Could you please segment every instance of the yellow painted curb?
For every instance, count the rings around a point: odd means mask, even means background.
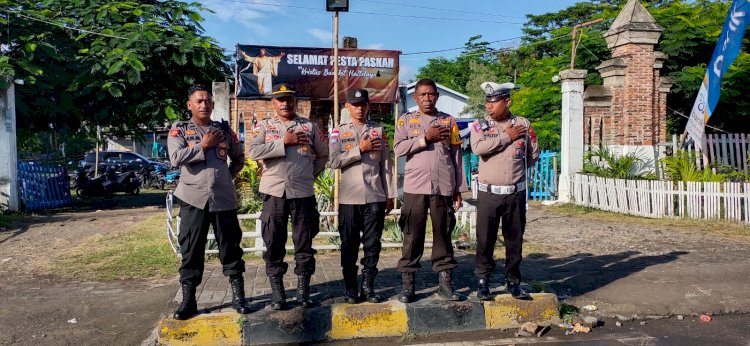
[[[390,301],[388,302],[374,304],[370,303],[352,304],[334,304],[332,307],[332,320],[331,331],[327,333],[329,338],[336,339],[344,339],[370,337],[398,336],[406,334],[408,329],[408,319],[405,304],[398,302]]]
[[[486,329],[505,329],[518,327],[525,322],[530,322],[545,323],[556,322],[559,318],[559,310],[557,298],[554,294],[544,293],[531,294],[533,300],[521,300],[512,298],[510,294],[497,295],[494,301],[485,302],[484,306]]]
[[[241,345],[242,315],[235,313],[217,313],[215,314],[202,314],[185,321],[180,321],[169,318],[162,319],[159,323],[159,333],[158,340],[160,344],[173,346],[190,345]]]

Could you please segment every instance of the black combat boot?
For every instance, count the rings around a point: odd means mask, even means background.
[[[281,310],[286,308],[286,296],[284,287],[283,282],[283,276],[270,276],[269,279],[270,285],[272,289],[272,293],[271,308],[274,310]]]
[[[366,300],[371,303],[378,303],[384,299],[374,291],[374,280],[377,274],[377,269],[363,269],[362,275],[363,276],[360,288],[360,294],[361,298]]]
[[[440,297],[446,300],[453,301],[458,301],[462,300],[462,295],[455,291],[452,284],[452,270],[444,270],[439,272],[439,284],[437,292]]]
[[[491,300],[491,298],[489,286],[490,283],[489,278],[480,278],[478,284],[477,294],[477,298],[480,300],[485,301]]]
[[[514,283],[510,281],[507,281],[507,289],[511,294],[513,298],[524,300],[527,300],[531,298],[529,294],[522,288],[521,287],[520,283]]]
[[[310,275],[299,275],[298,278],[298,282],[296,295],[297,303],[304,308],[308,308],[313,306],[313,302],[310,298]]]
[[[181,282],[182,294],[182,303],[174,313],[173,318],[177,320],[184,320],[188,319],[197,313],[196,289],[196,285],[191,282]]]
[[[244,283],[244,279],[241,273],[236,275],[232,275],[229,279],[233,294],[232,303],[234,308],[238,313],[243,314],[249,314],[251,310],[247,303],[245,298]]]
[[[345,292],[344,299],[346,303],[353,304],[357,303],[358,299],[357,294],[357,280],[356,271],[354,272],[344,273]]]
[[[415,291],[415,272],[405,272],[407,273],[402,273],[403,289],[402,293],[399,295],[398,300],[403,303],[409,303],[414,302],[416,298]]]

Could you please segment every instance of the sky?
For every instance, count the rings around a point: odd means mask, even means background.
[[[340,12],[339,17],[339,42],[346,36],[357,37],[359,49],[401,50],[400,67],[400,81],[413,79],[419,68],[425,65],[428,59],[441,56],[449,58],[457,56],[468,39],[475,35],[482,35],[482,39],[493,43],[490,47],[501,48],[517,45],[526,14],[540,14],[559,11],[581,0],[523,0],[517,1],[483,0],[458,1],[454,0],[350,0],[349,12]],[[203,13],[205,34],[216,39],[221,47],[232,53],[236,44],[300,47],[333,48],[333,12],[325,12],[325,0],[201,0],[198,2],[215,13]],[[447,51],[425,54],[413,54],[437,50]]]

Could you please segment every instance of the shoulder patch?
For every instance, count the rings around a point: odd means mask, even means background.
[[[181,132],[181,130],[177,127],[175,127],[170,130],[170,136],[172,137],[176,137],[180,136]]]
[[[399,118],[397,122],[397,126],[399,127],[403,127],[405,124],[405,120],[403,116]]]

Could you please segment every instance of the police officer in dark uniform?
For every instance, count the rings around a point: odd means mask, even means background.
[[[468,190],[463,170],[460,135],[455,119],[450,115],[437,110],[436,103],[439,96],[435,82],[429,79],[422,79],[416,83],[413,97],[420,110],[402,115],[397,121],[394,143],[394,153],[399,156],[406,156],[406,163],[404,179],[404,200],[399,221],[403,234],[402,256],[398,263],[398,271],[402,273],[403,291],[398,300],[407,303],[415,301],[415,274],[421,267],[420,260],[423,255],[428,211],[432,221],[433,233],[432,270],[439,273],[438,296],[448,300],[460,300],[464,298],[454,289],[452,282],[452,271],[457,265],[454,256],[451,240],[453,214],[461,205],[461,192]]]
[[[315,272],[315,251],[312,247],[313,238],[319,231],[319,214],[314,194],[314,181],[324,168],[328,158],[328,148],[316,123],[297,115],[295,93],[291,86],[286,84],[274,85],[271,95],[275,116],[261,121],[255,126],[249,144],[249,157],[254,160],[262,160],[263,173],[261,179],[259,189],[263,196],[263,208],[260,218],[262,222],[262,236],[267,250],[263,256],[272,290],[272,309],[277,310],[283,309],[286,304],[286,297],[283,285],[283,276],[289,267],[284,261],[287,236],[287,224],[291,216],[296,266],[293,271],[298,275],[297,298],[298,305],[309,308],[313,303],[309,297],[310,278]]]
[[[201,283],[204,266],[205,247],[209,225],[213,227],[219,249],[219,255],[224,275],[228,276],[233,294],[232,304],[238,313],[246,314],[251,311],[245,300],[243,273],[245,269],[240,243],[242,234],[237,216],[237,204],[233,179],[242,168],[245,160],[237,135],[229,129],[228,123],[212,121],[210,117],[213,107],[211,91],[205,86],[198,85],[189,88],[187,106],[192,115],[190,120],[175,123],[170,131],[167,143],[171,164],[181,169],[180,180],[174,194],[181,202],[180,213],[179,241],[182,260],[179,271],[183,298],[182,303],[174,314],[174,318],[180,320],[188,319],[197,312],[196,287]]]
[[[349,303],[358,302],[357,283],[357,260],[360,244],[363,245],[364,256],[361,261],[362,267],[362,279],[359,289],[360,298],[375,303],[384,299],[374,291],[374,280],[378,272],[377,265],[381,249],[381,238],[384,225],[385,215],[393,209],[396,193],[393,182],[391,161],[387,137],[381,124],[366,119],[369,108],[369,95],[366,89],[354,89],[347,93],[345,106],[351,116],[351,121],[340,124],[331,134],[329,145],[330,158],[329,167],[335,169],[341,169],[338,216],[338,229],[341,239],[341,263],[345,286],[345,300]]]
[[[499,84],[492,82],[484,82],[481,86],[485,93],[487,116],[474,122],[471,129],[471,146],[474,153],[480,157],[479,170],[477,212],[477,245],[475,274],[478,278],[477,298],[481,300],[490,300],[490,275],[495,268],[493,252],[497,239],[499,227],[502,223],[502,234],[506,252],[504,274],[508,290],[515,299],[527,299],[531,296],[520,287],[521,278],[520,265],[522,257],[522,246],[526,220],[526,170],[540,157],[536,134],[528,119],[513,115],[510,111],[512,83]]]

